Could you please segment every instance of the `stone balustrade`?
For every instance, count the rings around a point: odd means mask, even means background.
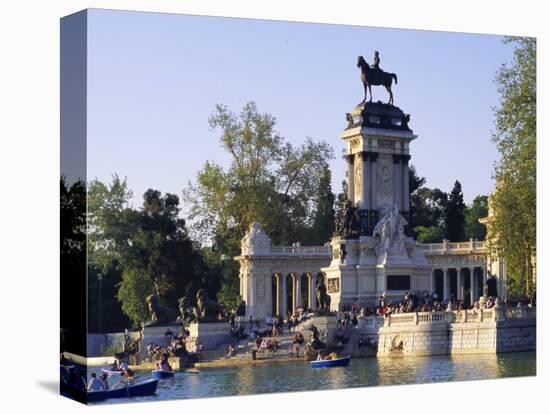
[[[271,255],[299,255],[303,256],[306,255],[325,256],[330,258],[331,254],[331,246],[271,246],[269,253]]]
[[[417,246],[423,250],[425,254],[463,254],[478,253],[482,254],[486,253],[486,245],[485,241],[479,241],[471,239],[470,241],[464,242],[449,242],[445,240],[441,243],[422,244],[418,243]]]
[[[383,320],[383,327],[398,326],[411,326],[425,324],[471,323],[492,322],[508,319],[521,319],[536,318],[536,310],[527,308],[514,308],[504,311],[503,307],[486,309],[454,311],[450,312],[445,311],[431,312],[415,312],[390,314],[385,317],[372,316],[364,317],[360,323],[359,328],[364,328],[380,326],[376,321]]]

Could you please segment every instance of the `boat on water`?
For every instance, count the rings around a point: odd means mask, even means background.
[[[113,370],[102,368],[101,371],[109,376],[116,375],[123,375],[124,370]]]
[[[107,390],[97,391],[87,391],[75,388],[61,382],[61,391],[71,397],[82,402],[93,402],[102,401],[108,399],[140,397],[153,395],[156,392],[159,379],[149,379],[144,381],[127,386]]]
[[[320,368],[339,367],[343,367],[348,366],[351,358],[350,356],[346,356],[346,357],[322,360],[310,361],[310,366],[313,368]]]
[[[174,375],[174,371],[154,370],[151,372],[152,378],[159,379],[163,379],[172,378]]]

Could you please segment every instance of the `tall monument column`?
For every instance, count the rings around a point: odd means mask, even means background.
[[[356,66],[360,68],[365,95],[372,85],[368,78],[376,74],[387,77],[386,89],[389,94],[389,103],[374,102],[367,97],[346,114],[347,125],[340,136],[346,143],[348,202],[341,207],[335,225],[335,231],[331,240],[332,260],[329,266],[321,269],[326,274],[328,293],[331,298],[331,308],[337,309],[344,305],[357,303],[361,306],[373,306],[382,292],[389,300],[400,300],[406,292],[413,290],[430,290],[430,266],[423,252],[418,248],[407,227],[410,223],[408,168],[410,144],[417,137],[409,126],[410,115],[403,112],[393,101],[391,86],[398,79],[396,74],[373,71],[360,56]]]

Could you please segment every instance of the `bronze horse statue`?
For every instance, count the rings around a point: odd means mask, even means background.
[[[370,94],[370,102],[372,102],[372,96],[371,85],[381,85],[385,87],[389,94],[389,99],[388,104],[393,106],[393,94],[391,89],[392,81],[395,80],[395,84],[397,84],[397,77],[395,73],[389,73],[379,69],[371,68],[369,64],[365,60],[362,55],[358,57],[357,65],[361,70],[361,79],[364,89],[364,98],[361,103],[366,102],[367,92],[367,87]]]

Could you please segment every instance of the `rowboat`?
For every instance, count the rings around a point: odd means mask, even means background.
[[[351,359],[350,356],[349,356],[338,358],[326,360],[312,361],[310,361],[310,366],[313,368],[317,368],[340,367],[344,367],[349,365],[350,359]]]
[[[121,370],[111,370],[102,368],[101,371],[109,376],[116,375],[122,375],[123,373],[123,371]]]
[[[93,402],[102,401],[107,399],[126,398],[148,396],[153,395],[156,391],[159,379],[149,379],[138,383],[108,390],[98,391],[86,391],[72,387],[62,383],[61,390],[64,393],[78,401],[85,402]]]
[[[152,370],[152,378],[158,379],[162,379],[171,378],[174,376],[174,371]]]

